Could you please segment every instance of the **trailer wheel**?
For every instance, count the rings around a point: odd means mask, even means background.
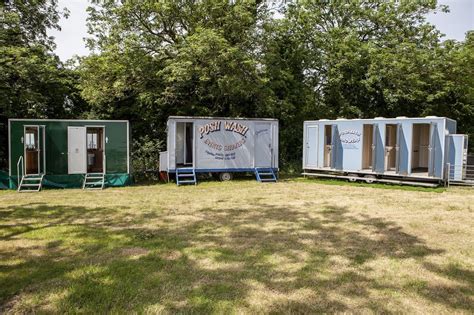
[[[227,172],[224,172],[219,174],[219,179],[222,181],[228,181],[232,180],[232,176],[233,177],[231,173]]]
[[[376,177],[372,175],[368,175],[364,176],[365,181],[370,184],[375,182],[376,181]]]
[[[346,176],[350,177],[348,179],[349,182],[355,182],[358,180],[355,178],[359,176],[356,174],[350,173]]]

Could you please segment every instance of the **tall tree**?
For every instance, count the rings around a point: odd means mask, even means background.
[[[7,135],[7,119],[18,117],[45,118],[74,117],[85,104],[81,99],[77,86],[77,74],[64,66],[52,52],[54,48],[54,40],[47,35],[47,28],[59,28],[58,22],[61,15],[58,11],[56,1],[41,0],[28,2],[20,1],[3,1],[0,8],[0,134]],[[6,167],[7,157],[7,137],[0,137],[0,168]]]
[[[156,1],[149,0],[140,2],[126,1],[119,3],[113,1],[99,2],[97,6],[89,8],[89,32],[94,35],[88,45],[97,52],[81,61],[82,84],[82,95],[92,104],[94,112],[104,117],[126,117],[132,120],[134,138],[140,139],[137,145],[141,145],[147,136],[157,139],[164,139],[166,119],[170,115],[197,115],[256,116],[265,108],[269,94],[260,64],[258,22],[266,15],[266,6],[249,0],[240,1],[196,0],[172,0]]]
[[[428,12],[447,9],[437,5],[436,0],[420,1],[290,1],[276,17],[269,9],[271,1],[183,0],[139,1],[98,1],[98,6],[90,8],[89,29],[93,37],[88,44],[97,52],[81,61],[82,95],[92,103],[94,113],[103,117],[124,117],[132,119],[135,138],[165,139],[165,120],[172,114],[251,116],[269,116],[281,119],[281,158],[283,163],[300,160],[303,120],[320,118],[392,116],[447,115],[462,121],[470,119],[472,111],[470,93],[473,82],[461,78],[470,72],[460,64],[469,60],[470,44],[441,42],[441,33],[425,20]]]

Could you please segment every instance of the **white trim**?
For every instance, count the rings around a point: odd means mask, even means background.
[[[104,124],[103,126],[97,125],[85,125],[86,131],[85,151],[86,153],[86,173],[90,173],[88,171],[88,158],[87,129],[90,128],[102,128],[103,130],[103,135],[102,139],[103,145],[103,153],[102,160],[103,174],[106,174],[106,165],[105,161],[106,157],[106,127]]]
[[[46,174],[46,134],[45,130],[46,126],[45,125],[41,125],[43,132],[42,131],[43,137],[43,170],[42,174]]]
[[[167,157],[167,172],[169,171],[170,161],[170,153],[169,155],[170,149],[170,141],[171,135],[169,131],[170,127],[169,122],[167,122],[167,126],[166,130],[167,134],[166,141],[166,148],[168,152]],[[169,175],[168,177],[168,182],[169,180]],[[173,149],[174,151],[174,148]]]
[[[10,119],[7,120],[11,121],[50,121],[52,122],[56,121],[81,122],[130,122],[127,120],[93,120],[83,119],[85,120],[79,119],[27,119],[14,118]]]
[[[129,121],[127,121],[127,174],[130,174],[130,147],[129,149],[130,144],[130,140],[129,138],[130,136]],[[104,152],[105,154],[105,149]],[[105,169],[104,171],[106,171]]]
[[[329,124],[332,122],[348,121],[367,122],[372,121],[383,122],[389,124],[393,123],[389,121],[397,121],[424,120],[432,122],[430,121],[448,120],[455,121],[455,120],[445,117],[415,117],[399,118],[393,117],[395,118],[375,118],[353,119],[333,119],[307,120],[303,122],[308,123],[316,123],[316,122]]]
[[[196,126],[194,122],[192,122],[193,141],[192,156],[192,168],[196,168],[195,162],[196,154],[196,140],[197,142],[196,135]]]
[[[446,154],[449,154],[449,151],[447,151],[446,144],[446,139],[449,134],[449,131],[447,135],[446,133],[447,127],[447,120],[445,120],[442,127],[443,135],[442,139],[443,145],[441,146],[443,149],[443,153],[441,159],[442,160],[441,167],[442,169],[441,176],[444,180],[445,172],[445,166]]]
[[[174,162],[173,169],[176,169],[177,165],[176,157],[176,153],[177,133],[177,123],[178,122],[174,121],[174,127],[173,125],[174,130],[173,135],[173,150]],[[168,167],[170,167],[169,165],[168,163]],[[170,151],[169,149],[168,152]]]
[[[169,116],[167,121],[174,120],[225,120],[238,120],[259,121],[278,121],[278,119],[272,118],[255,118],[235,117],[218,117],[198,116]]]
[[[12,176],[11,171],[12,167],[11,169],[11,123],[9,119],[8,122],[8,140],[9,158],[8,156],[9,164],[9,177],[11,177]],[[18,174],[17,175],[18,177]]]
[[[183,145],[184,143],[183,158],[183,164],[185,167],[188,163],[187,162],[187,151],[186,153],[187,147],[187,138],[186,140],[187,134],[187,122],[184,123],[184,129],[183,127],[184,134],[183,139],[184,137]]]
[[[26,169],[27,171],[26,160],[26,128],[36,128],[37,132],[37,144],[36,142],[37,147],[37,151],[40,151],[39,139],[40,137],[39,125],[23,125],[23,156],[25,161],[24,166],[24,175],[39,175],[40,173],[40,152],[37,152],[38,160],[37,165],[38,163],[38,166],[37,173],[27,174]]]
[[[257,138],[256,129],[256,125],[255,122],[252,126],[253,132],[253,147],[252,149],[253,165],[254,170],[256,167],[256,158],[255,160],[256,152],[256,136]]]

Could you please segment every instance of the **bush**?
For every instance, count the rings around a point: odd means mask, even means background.
[[[147,135],[133,141],[132,152],[132,164],[134,176],[136,181],[157,180],[159,179],[159,154],[163,147],[163,141],[156,139],[152,139]]]

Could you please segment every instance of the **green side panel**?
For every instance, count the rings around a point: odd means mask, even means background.
[[[5,171],[0,171],[0,189],[8,189],[9,187],[9,178],[8,173],[4,172]]]
[[[84,176],[79,174],[74,174],[72,175],[46,175],[43,179],[43,188],[82,188]],[[133,182],[131,175],[124,173],[126,174],[110,174],[106,175],[105,187],[119,187],[131,185]],[[7,187],[11,189],[17,189],[17,180],[16,176],[12,176]]]
[[[9,159],[11,176],[17,176],[17,163],[19,159],[24,153],[24,148],[22,140],[24,133],[24,126],[29,125],[45,125],[45,145],[40,141],[40,145],[44,147],[46,159],[46,169],[45,174],[50,175],[68,175],[68,150],[67,135],[69,126],[104,126],[106,141],[105,145],[106,165],[106,174],[119,174],[128,173],[127,163],[128,159],[128,150],[127,145],[128,133],[127,122],[101,121],[74,120],[68,121],[30,120],[16,120],[10,122],[10,140],[11,144],[10,161]],[[43,161],[43,151],[39,160]]]

